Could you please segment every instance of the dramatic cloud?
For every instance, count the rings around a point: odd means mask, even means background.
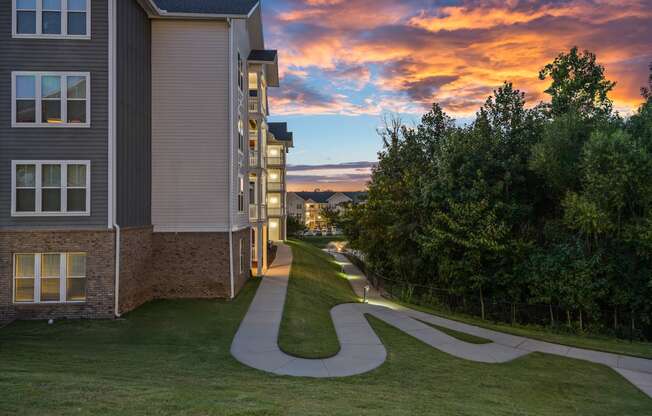
[[[422,112],[436,100],[455,116],[462,117],[474,113],[494,88],[507,79],[527,93],[530,104],[544,99],[545,82],[537,80],[538,70],[561,52],[575,46],[595,52],[610,78],[619,82],[613,94],[617,108],[628,112],[640,102],[639,89],[646,79],[647,65],[652,59],[652,7],[650,0],[453,0],[446,1],[414,0],[269,0],[265,10],[268,44],[280,50],[282,86],[270,95],[274,114],[378,114],[383,111]]]
[[[353,191],[365,189],[373,168],[377,164],[374,162],[353,162],[351,163],[317,165],[304,165],[288,166],[288,186],[290,191],[311,191],[315,189],[339,191]]]

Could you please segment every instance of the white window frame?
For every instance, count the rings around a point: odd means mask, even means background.
[[[68,0],[61,0],[61,34],[42,34],[42,27],[43,0],[36,0],[36,34],[21,34],[17,33],[17,0],[11,0],[12,4],[12,38],[19,38],[42,39],[66,39],[87,40],[91,40],[91,0],[86,0],[86,35],[68,35]]]
[[[21,71],[12,71],[11,90],[12,95],[11,110],[11,124],[12,128],[91,128],[91,77],[90,72],[55,72]],[[61,77],[61,120],[67,120],[68,87],[67,82],[68,77],[86,77],[86,123],[69,123],[65,121],[61,123],[45,123],[41,122],[42,114],[42,84],[41,80],[43,76],[57,76]],[[19,76],[35,76],[35,123],[18,123],[16,120],[17,100],[16,95],[16,78]],[[73,101],[82,99],[69,99]]]
[[[245,257],[244,246],[245,246],[244,242],[245,242],[243,238],[239,238],[239,267],[240,273],[241,275],[244,271],[246,266],[245,265]]]
[[[12,291],[12,302],[16,305],[45,304],[82,304],[87,302],[87,285],[85,300],[71,301],[67,301],[67,281],[68,277],[67,268],[69,255],[84,255],[88,261],[88,253],[84,252],[56,252],[34,253],[14,253],[13,258]],[[60,256],[59,281],[59,301],[41,301],[41,265],[42,255],[56,254]],[[32,301],[16,301],[16,282],[19,278],[16,277],[17,262],[16,258],[21,255],[33,255],[35,259],[34,270],[34,295]],[[86,270],[84,278],[88,284],[88,274]],[[71,278],[83,278],[80,276],[75,276]]]
[[[11,187],[11,217],[68,217],[91,216],[91,162],[88,160],[12,160]],[[51,165],[61,165],[61,211],[57,212],[46,212],[42,211],[42,165]],[[35,165],[35,211],[31,212],[16,211],[16,165]],[[86,165],[86,210],[69,212],[67,210],[67,165]],[[79,187],[71,187],[74,189],[82,189]]]

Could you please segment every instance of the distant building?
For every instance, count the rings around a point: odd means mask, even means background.
[[[342,211],[347,205],[352,204],[357,205],[365,202],[367,192],[345,192],[323,191],[315,191],[313,192],[288,192],[287,199],[288,215],[293,217],[305,225],[309,229],[318,229],[326,226],[325,219],[321,217],[321,212],[325,209]]]

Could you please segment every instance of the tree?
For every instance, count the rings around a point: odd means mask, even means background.
[[[551,96],[550,111],[552,116],[560,116],[571,112],[575,112],[593,118],[611,115],[613,104],[608,95],[617,84],[606,79],[604,73],[604,68],[596,62],[596,55],[588,51],[578,52],[578,47],[573,47],[569,53],[562,53],[551,63],[545,66],[539,73],[539,79],[543,80],[550,78],[552,82],[549,88],[544,91]]]
[[[306,226],[300,221],[294,217],[292,216],[288,216],[287,219],[287,231],[288,235],[296,236],[301,234],[302,232],[306,230]]]

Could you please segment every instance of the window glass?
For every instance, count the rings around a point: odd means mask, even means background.
[[[61,76],[41,76],[41,83],[42,105],[42,123],[62,123],[61,112]]]
[[[42,21],[42,34],[61,34],[61,0],[43,0]]]
[[[42,95],[43,99],[61,99],[61,76],[42,76],[41,80],[42,90]]]
[[[86,0],[68,0],[67,3],[68,7],[68,11],[86,11]]]
[[[86,254],[69,254],[68,259],[68,277],[85,277],[86,267]]]
[[[82,253],[77,254],[69,254],[67,264],[66,300],[70,301],[84,301],[86,296],[86,255]]]
[[[36,80],[35,76],[31,75],[20,75],[16,77],[16,122],[23,123],[34,123],[36,120],[36,90],[35,86]]]
[[[67,23],[68,27],[68,35],[87,35],[87,30],[86,26],[87,22],[86,13],[72,12],[68,12],[68,19]]]
[[[16,165],[16,187],[35,187],[35,165]]]
[[[67,101],[67,122],[74,124],[81,124],[86,123],[86,101]]]
[[[68,96],[67,109],[68,114],[67,119],[67,123],[86,123],[86,77],[82,76],[67,76],[67,92]]]
[[[34,165],[16,165],[16,211],[21,212],[31,212],[35,211],[35,196],[36,192],[35,187],[35,173],[36,169]]]
[[[68,99],[86,99],[86,76],[67,76],[67,95]]]
[[[61,211],[61,165],[43,165],[42,168],[42,212],[57,212]]]
[[[44,302],[53,301],[60,301],[60,268],[61,262],[59,254],[43,254],[41,257],[41,287],[40,300]]]
[[[86,165],[79,165],[71,164],[67,166],[67,187],[86,187]]]
[[[36,34],[36,0],[17,0],[16,7],[16,32],[19,34]]]
[[[16,258],[16,277],[23,278],[31,278],[35,277],[35,256],[32,254],[19,254],[15,256]]]
[[[35,256],[32,254],[17,254],[15,257],[15,298],[16,302],[33,302],[34,300],[35,263]]]

